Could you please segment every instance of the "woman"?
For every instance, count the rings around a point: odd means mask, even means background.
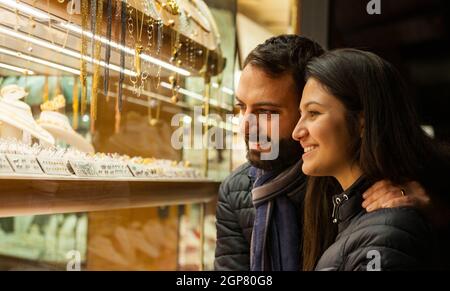
[[[306,270],[388,270],[425,268],[429,267],[433,245],[432,235],[428,226],[417,211],[409,208],[382,209],[368,214],[361,206],[362,193],[377,181],[387,179],[398,185],[414,179],[423,185],[432,197],[437,197],[448,189],[445,179],[449,172],[449,156],[422,131],[410,100],[406,94],[403,83],[397,71],[388,63],[372,53],[351,49],[343,49],[330,52],[312,60],[307,67],[306,81],[300,106],[301,117],[293,133],[293,138],[301,143],[304,149],[302,171],[310,176],[305,201],[303,248],[304,259],[302,267]]]

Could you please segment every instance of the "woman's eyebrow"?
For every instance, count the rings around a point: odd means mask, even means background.
[[[303,106],[306,107],[310,105],[315,104],[320,106],[324,106],[324,105],[316,101],[310,101],[308,102]]]

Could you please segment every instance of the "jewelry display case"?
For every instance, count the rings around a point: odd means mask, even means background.
[[[189,270],[212,269],[215,233],[214,209],[219,183],[231,170],[232,149],[217,141],[236,138],[237,120],[233,115],[235,49],[235,23],[236,1],[170,0],[32,0],[14,1],[0,0],[0,269],[101,270]]]

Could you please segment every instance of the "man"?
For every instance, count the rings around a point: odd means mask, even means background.
[[[256,47],[246,58],[236,94],[236,103],[243,116],[243,132],[246,141],[248,162],[241,166],[225,179],[220,188],[216,217],[217,234],[215,266],[215,270],[301,270],[300,248],[302,203],[304,194],[305,178],[300,169],[302,149],[292,138],[292,132],[300,116],[298,109],[304,85],[304,69],[309,59],[323,54],[323,49],[316,43],[306,38],[294,35],[281,35],[270,39]],[[401,188],[392,185],[387,181],[381,181],[369,189],[365,194],[366,200],[363,205],[369,212],[379,208],[410,204],[414,201],[429,203],[419,184],[409,184]],[[258,122],[257,126],[252,127],[249,116],[267,115],[267,122]],[[263,159],[261,155],[277,147],[279,154],[275,159]],[[278,138],[272,139],[271,123],[276,121],[279,127],[277,132]],[[408,193],[408,203],[402,200],[402,191]],[[251,139],[255,131],[259,138]]]

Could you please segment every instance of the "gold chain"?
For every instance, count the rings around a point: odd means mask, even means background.
[[[88,27],[89,5],[88,0],[81,0],[81,11],[82,25],[81,48],[81,52],[82,58],[81,56],[80,72],[81,94],[81,115],[84,115],[86,111],[87,97],[87,64],[84,58],[87,54],[88,44],[88,39],[85,33]]]
[[[78,128],[78,123],[79,115],[78,117],[79,107],[79,101],[78,94],[79,96],[78,87],[78,81],[77,77],[74,77],[74,82],[72,96],[72,102],[73,116],[72,125],[75,130]]]
[[[142,15],[141,19],[141,23],[139,23],[139,13],[138,9],[135,9],[136,17],[136,33],[135,54],[135,63],[134,63],[137,76],[136,83],[140,79],[142,74],[141,67],[141,56],[140,56],[143,50],[142,41],[142,35],[144,23],[144,19],[145,13],[141,13]],[[140,95],[141,89],[139,85],[139,89],[137,88],[136,88],[138,97]]]
[[[127,7],[129,18],[128,16],[127,24],[129,35],[128,40],[129,38],[129,46],[131,47],[136,45],[136,41],[134,35],[134,23],[132,15],[133,15],[134,9],[132,5],[127,0]],[[133,89],[135,93],[136,92],[136,88],[138,76],[136,75],[137,76],[130,75],[130,81],[133,85]],[[136,57],[131,59],[131,66],[129,67],[134,68],[136,65]]]
[[[49,99],[49,86],[48,82],[49,82],[48,78],[50,77],[46,76],[45,77],[44,83],[43,96],[43,102],[47,102]]]
[[[146,19],[147,41],[146,47],[145,47],[144,51],[149,55],[151,55],[152,42],[153,36],[153,20],[151,16],[150,15],[149,8],[150,2],[142,1],[142,4],[145,10],[145,14],[149,14]],[[141,93],[144,88],[146,80],[147,81],[149,74],[149,72],[152,68],[149,62],[144,60],[144,70],[142,71],[140,84],[139,89]]]
[[[93,72],[94,71],[92,86],[91,99],[91,131],[94,131],[95,127],[95,122],[97,118],[97,104],[98,90],[98,86],[100,82],[100,67],[99,63],[101,55],[101,43],[98,39],[95,42],[94,54],[94,58],[98,61],[94,64]],[[102,32],[103,6],[103,0],[97,0],[97,8],[96,13],[97,11],[96,20],[96,29],[95,34],[100,36]]]
[[[162,20],[158,19],[156,25],[157,30],[156,35],[157,42],[156,47],[156,58],[159,58],[161,51],[162,46],[164,37],[164,25]],[[159,87],[161,82],[161,65],[159,65],[157,71],[155,80],[155,84],[154,86],[156,90],[160,88]],[[154,3],[159,5],[159,9],[158,14],[162,16],[162,13],[163,7],[157,2]]]

